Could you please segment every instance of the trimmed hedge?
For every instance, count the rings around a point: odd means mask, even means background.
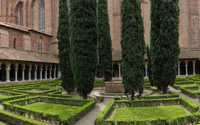
[[[181,98],[180,101],[181,106],[182,105],[188,110],[192,113],[194,113],[198,111],[199,110],[199,106],[190,101],[185,98]]]
[[[175,81],[185,81],[185,79],[183,78],[176,78]]]
[[[175,83],[173,84],[179,85],[192,84],[194,84],[194,81],[190,80],[185,80],[187,81],[175,81]]]
[[[139,98],[144,99],[154,99],[167,98],[175,98],[179,97],[179,94],[174,92],[175,93],[173,93],[169,95],[154,95],[142,96]]]
[[[104,125],[105,123],[105,121],[108,117],[112,111],[113,110],[114,102],[110,102],[103,110],[103,111],[99,114],[98,115],[94,122],[95,125]]]
[[[2,110],[0,110],[0,120],[13,125],[47,125],[49,124],[39,122],[31,119],[20,116],[15,115],[4,111]]]
[[[9,113],[2,110],[0,110],[0,120],[13,125],[47,125],[49,124],[39,122],[31,119],[20,116],[19,116],[12,114]]]
[[[117,121],[113,121],[110,119],[107,120],[108,117],[114,108],[127,107],[150,107],[161,106],[178,105],[182,105],[188,110],[192,113],[194,113],[198,111],[199,110],[199,106],[190,101],[185,98],[168,98],[164,99],[155,99],[137,100],[132,101],[126,100],[119,100],[112,102],[106,106],[102,112],[97,117],[95,121],[95,125],[129,125],[136,124],[143,125],[150,124],[154,125],[167,124],[182,124],[193,123],[195,120],[194,116],[188,114],[187,116],[181,117],[178,118],[173,120],[170,123],[166,120],[168,119],[160,119],[160,118],[148,120],[146,121],[128,121],[125,119],[118,119]],[[199,119],[200,117],[200,111],[199,113]]]
[[[15,92],[4,90],[0,90],[0,95],[5,95],[10,97],[1,98],[3,99],[0,98],[0,103],[6,101],[15,99],[24,98],[28,96],[28,95],[23,93]]]
[[[71,123],[73,123],[79,119],[95,107],[96,103],[96,101],[92,101],[79,99],[58,98],[45,96],[36,96],[34,97],[26,98],[8,101],[2,103],[4,109],[14,113],[18,115],[31,117],[35,119],[36,120],[43,121],[49,121],[50,123],[57,124],[62,124],[67,125]],[[41,111],[37,111],[33,109],[31,110],[24,107],[22,106],[29,104],[35,103],[38,102],[42,102],[49,103],[66,105],[77,106],[83,106],[81,107],[75,111],[75,114],[71,115],[70,118],[66,117],[65,119],[59,117],[59,115],[53,114],[45,114]]]
[[[46,95],[53,97],[67,98],[73,98],[73,96],[71,95],[65,95],[61,94],[61,91],[55,91],[57,92],[53,92]]]
[[[194,86],[182,86],[181,88],[181,92],[193,98],[195,98],[199,97],[200,93],[200,90],[196,90],[199,88],[198,87],[197,85],[192,85]],[[195,90],[191,90],[191,89],[195,89]]]
[[[30,87],[26,88],[12,89],[14,90],[12,91],[24,93],[28,94],[32,96],[41,95],[47,95],[49,93],[54,92],[58,90],[61,90],[63,88],[59,87],[52,89],[45,89],[38,87]],[[36,89],[36,91],[26,91],[30,89]],[[44,90],[42,91],[37,91],[37,89],[40,90]]]

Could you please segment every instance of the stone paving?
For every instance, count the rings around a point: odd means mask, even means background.
[[[184,97],[185,98],[186,98],[196,104],[200,106],[199,99],[197,98],[192,98],[182,93],[181,94],[181,90],[177,90],[171,87],[169,87],[169,90],[172,92],[177,92],[178,93],[180,98]]]
[[[101,113],[106,106],[106,105],[110,103],[110,101],[114,101],[114,98],[104,98],[104,101],[100,103],[97,103],[94,109],[93,109],[83,117],[74,124],[75,125],[94,125],[94,121],[99,113]]]

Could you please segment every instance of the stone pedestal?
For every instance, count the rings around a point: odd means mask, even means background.
[[[124,87],[122,83],[122,81],[111,81],[104,83],[106,84],[105,87],[105,92],[108,93],[124,93]]]

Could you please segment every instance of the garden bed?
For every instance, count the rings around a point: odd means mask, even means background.
[[[199,86],[197,85],[184,85],[186,86],[181,86],[181,92],[189,96],[190,97],[195,98],[199,97],[200,93]]]
[[[4,90],[0,90],[0,103],[6,101],[15,99],[24,98],[29,95],[23,93],[15,92]]]
[[[2,103],[3,106],[5,110],[16,114],[19,115],[37,120],[44,122],[55,124],[66,124],[73,123],[79,119],[95,107],[96,101],[82,100],[75,99],[59,98],[44,96],[37,96],[35,97],[26,98],[15,100],[9,101]]]
[[[57,91],[62,89],[62,87],[52,87],[45,85],[47,86],[32,87],[23,88],[13,89],[13,91],[23,93],[25,93],[32,96],[39,95],[47,95],[49,93]]]
[[[189,124],[194,122],[195,120],[193,113],[195,113],[199,110],[199,106],[184,98],[169,98],[165,99],[152,99],[138,100],[130,101],[126,100],[122,101],[121,100],[112,102],[106,106],[102,112],[97,117],[95,121],[95,125],[111,124],[114,125],[120,125],[139,124],[137,125],[144,124],[150,124],[154,125],[165,124]],[[191,114],[187,113],[184,109],[184,108],[188,110]],[[159,112],[161,109],[160,114],[155,113],[155,112]],[[166,111],[167,115],[163,113]],[[114,113],[113,117],[108,117],[113,115]],[[141,110],[137,111],[135,111],[139,109]],[[173,106],[173,105],[177,105],[178,106]],[[116,110],[116,112],[112,112]],[[159,106],[160,108],[157,107]],[[132,110],[127,110],[130,109]],[[142,111],[144,112],[139,112]],[[167,112],[169,111],[170,113]],[[161,117],[164,116],[166,117]],[[171,117],[170,119],[168,118]]]
[[[183,108],[179,105],[175,105],[171,106],[167,106],[151,107],[128,107],[120,108],[116,109],[112,118],[106,120],[110,121],[114,121],[116,122],[124,120],[127,121],[151,121],[153,119],[166,119],[166,122],[169,123],[173,121],[178,118],[183,117],[191,117],[191,115],[186,112],[184,108]]]

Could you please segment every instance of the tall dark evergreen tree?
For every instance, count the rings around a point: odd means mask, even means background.
[[[100,0],[98,3],[98,38],[99,46],[98,44],[99,61],[99,65],[100,71],[104,73],[104,81],[111,81],[112,79],[112,46],[111,42],[110,29],[109,22],[107,0]]]
[[[68,91],[68,94],[70,94],[70,92],[74,91],[75,86],[74,88],[73,74],[71,69],[70,54],[70,47],[69,30],[69,17],[68,12],[67,1],[65,0],[59,0],[59,24],[58,28],[57,37],[59,41],[58,40],[59,58],[59,64],[61,71],[61,76],[62,82],[61,84],[63,88],[67,91]]]
[[[147,51],[148,63],[147,68],[148,76],[151,86],[154,86],[152,77],[151,64],[151,55],[150,50],[147,44]]]
[[[88,94],[92,91],[94,84],[95,76],[97,61],[97,22],[96,9],[97,5],[96,0],[70,0],[70,12],[71,22],[70,20],[71,26],[71,59],[72,69],[74,76],[74,80],[76,87],[78,93],[85,99],[86,99]]]
[[[178,64],[180,50],[178,41],[179,39],[179,29],[178,31],[179,23],[179,8],[178,4],[179,0],[150,0],[153,4],[154,8],[152,8],[151,15],[151,21],[153,24],[151,31],[151,41],[152,53],[151,51],[152,71],[153,83],[155,83],[157,87],[163,91],[163,93],[167,93],[168,84],[169,85],[173,85],[176,77],[177,69],[177,62]],[[156,20],[156,17],[160,17],[158,18]]]
[[[141,4],[140,0],[123,0],[121,9],[122,15],[122,38],[121,42],[122,52],[122,62],[123,82],[125,90],[125,94],[129,92],[132,94],[131,98],[133,101],[135,91],[139,91],[139,95],[140,97],[143,92],[144,76],[144,56],[145,50],[144,33],[143,20],[141,14]]]

